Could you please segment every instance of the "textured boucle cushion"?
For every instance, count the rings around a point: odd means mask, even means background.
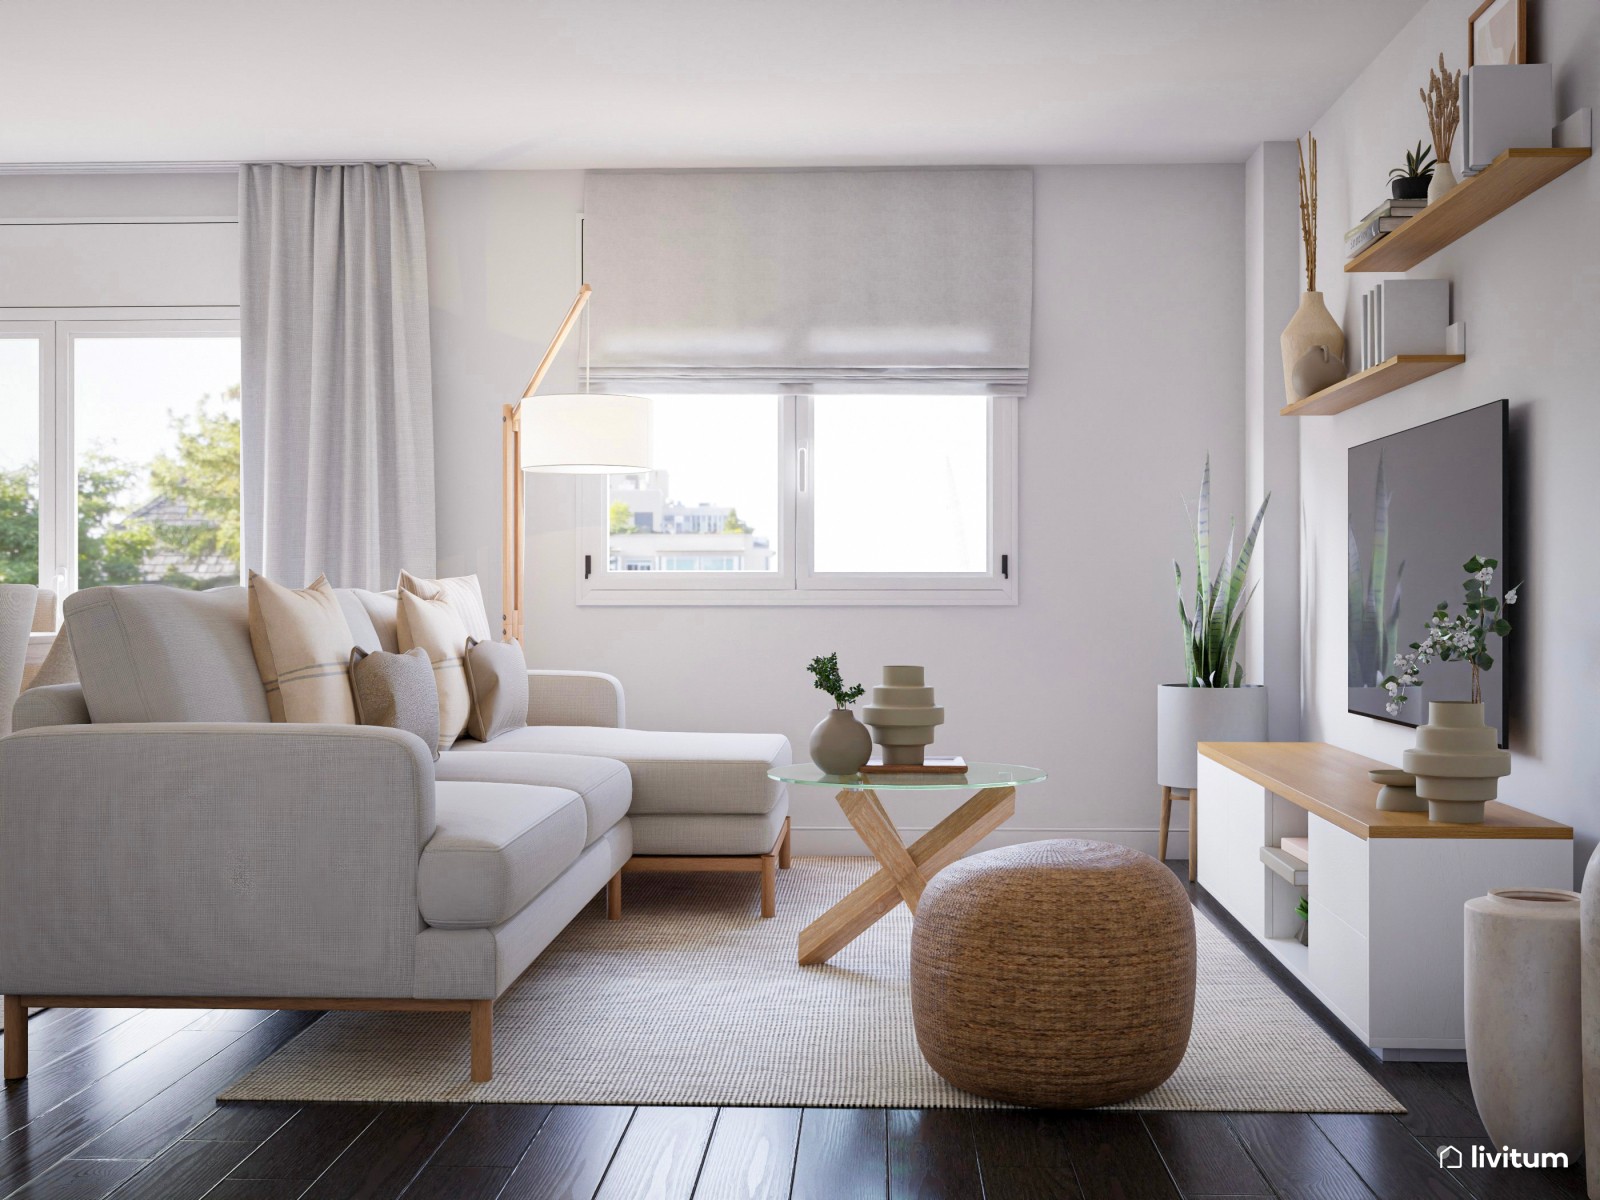
[[[358,724],[405,730],[419,736],[436,762],[439,757],[438,705],[432,665],[427,652],[419,647],[399,655],[380,651],[369,653],[358,646],[352,649],[350,659],[350,685]]]
[[[527,664],[519,642],[481,642],[469,637],[465,659],[465,670],[470,697],[470,703],[466,729],[467,736],[488,743],[501,734],[528,725],[529,689]]]
[[[355,724],[356,720],[349,680],[349,658],[354,641],[337,597],[324,575],[305,588],[288,588],[252,571],[249,575],[248,627],[253,651],[273,722],[324,724]]]
[[[93,587],[74,593],[64,601],[66,621],[86,705],[94,723],[185,722],[268,722],[271,714],[251,646],[246,589],[240,586],[198,592],[156,585]]]
[[[479,581],[476,575],[433,579],[418,577],[402,569],[396,590],[412,593],[428,600],[445,600],[456,613],[470,637],[481,642],[490,642],[492,635]]]
[[[439,717],[439,748],[448,750],[465,728],[471,701],[463,666],[468,635],[451,605],[443,599],[429,600],[410,592],[401,592],[398,597],[397,641],[401,652],[420,647],[427,652],[434,669]]]

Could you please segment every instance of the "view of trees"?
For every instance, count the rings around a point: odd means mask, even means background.
[[[199,589],[237,583],[240,554],[240,420],[233,412],[239,393],[237,385],[220,397],[203,399],[190,416],[174,416],[175,449],[144,465],[127,462],[95,449],[81,456],[78,466],[78,587],[149,582]],[[0,583],[38,583],[39,534],[38,465],[32,464],[0,473]]]

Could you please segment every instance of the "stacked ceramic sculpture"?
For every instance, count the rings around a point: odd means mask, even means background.
[[[1427,802],[1430,820],[1457,823],[1481,823],[1485,802],[1496,799],[1498,779],[1511,773],[1510,752],[1498,748],[1498,732],[1485,724],[1482,703],[1432,701],[1429,705],[1429,723],[1418,728],[1415,748],[1403,753],[1404,770],[1416,776],[1416,797]]]
[[[862,719],[872,730],[873,740],[881,746],[883,765],[921,766],[924,762],[925,747],[933,742],[935,727],[944,722],[944,709],[933,704],[934,690],[924,685],[924,668],[920,666],[895,665],[883,667],[883,685],[873,687],[870,704],[862,709]]]

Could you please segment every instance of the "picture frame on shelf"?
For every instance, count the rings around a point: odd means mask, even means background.
[[[1477,65],[1524,65],[1528,63],[1527,0],[1485,0],[1468,18],[1468,44],[1467,63],[1469,67]]]

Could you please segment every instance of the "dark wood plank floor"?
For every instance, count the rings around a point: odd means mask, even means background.
[[[0,1196],[36,1200],[287,1200],[291,1198],[481,1200],[994,1200],[1234,1197],[1531,1200],[1584,1197],[1582,1171],[1441,1170],[1435,1157],[1442,1146],[1487,1145],[1462,1064],[1380,1064],[1196,888],[1194,902],[1409,1108],[1405,1115],[1171,1113],[526,1106],[216,1104],[215,1094],[317,1018],[317,1014],[280,1012],[51,1011],[32,1019],[32,1076],[5,1089],[0,1127]]]

